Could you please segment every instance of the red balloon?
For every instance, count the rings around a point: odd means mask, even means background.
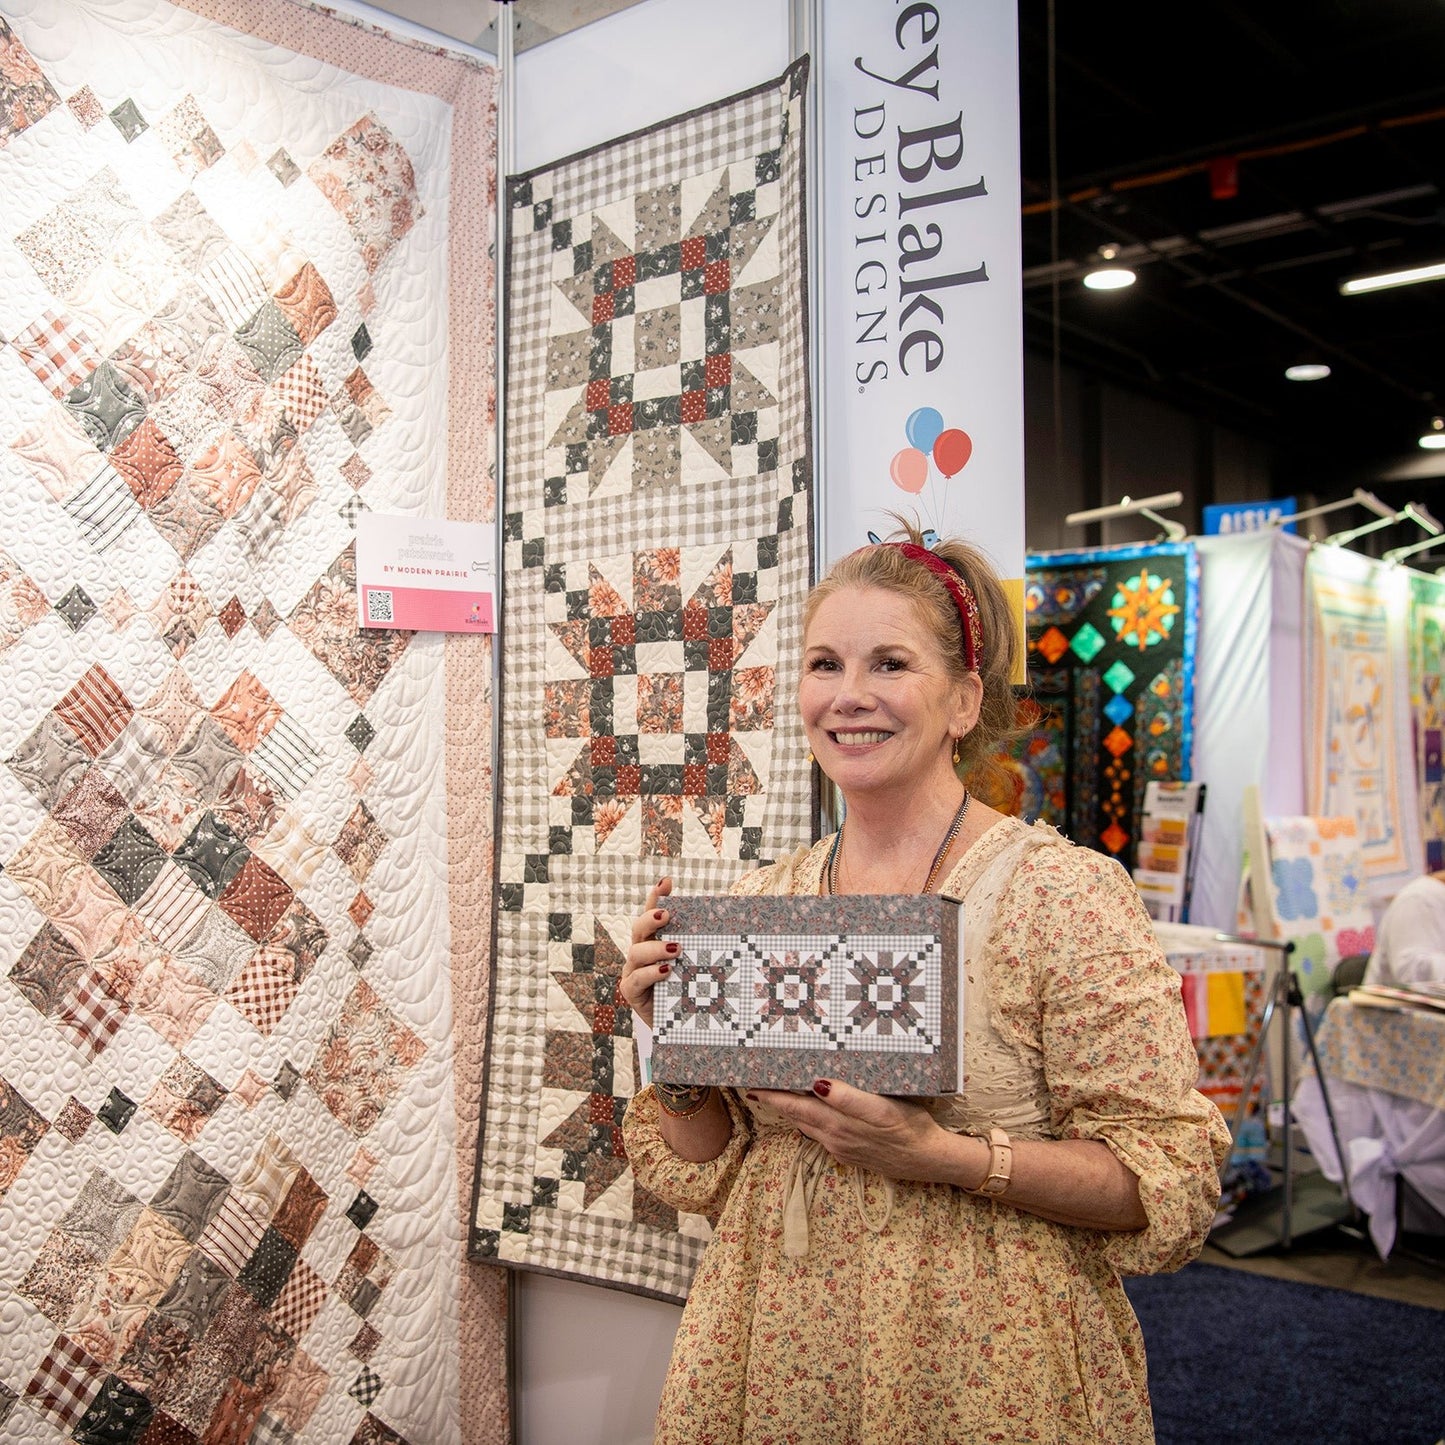
[[[942,474],[950,478],[962,470],[971,456],[972,442],[968,434],[959,429],[951,428],[940,433],[933,445],[933,459]]]

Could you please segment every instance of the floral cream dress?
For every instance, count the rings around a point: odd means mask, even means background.
[[[851,1445],[855,1442],[1093,1442],[1134,1445],[1153,1440],[1142,1339],[1119,1276],[1177,1269],[1197,1254],[1213,1218],[1229,1136],[1217,1109],[1193,1089],[1198,1066],[1181,1007],[1179,978],[1165,962],[1131,881],[1118,863],[1065,841],[1049,827],[1004,818],[971,846],[942,888],[965,901],[966,1090],[929,1105],[947,1128],[976,1134],[1000,1125],[1014,1137],[1103,1139],[1138,1177],[1148,1225],[1130,1234],[1063,1226],[952,1186],[896,1181],[838,1164],[776,1114],[725,1092],[734,1134],[717,1160],[683,1161],[664,1142],[651,1089],[633,1099],[624,1122],[626,1150],[640,1182],[671,1205],[713,1219],[714,1230],[684,1310],[657,1418],[656,1441],[668,1445]],[[830,839],[741,879],[733,891],[745,894],[816,893]]]

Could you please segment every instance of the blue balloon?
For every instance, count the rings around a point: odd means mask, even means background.
[[[915,410],[907,419],[905,426],[906,436],[911,445],[926,453],[930,452],[937,438],[944,429],[944,421],[939,411],[931,407],[922,407]]]

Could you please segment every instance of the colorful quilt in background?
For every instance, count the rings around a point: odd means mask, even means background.
[[[757,861],[810,841],[813,808],[805,742],[792,705],[801,648],[800,606],[811,571],[802,117],[806,61],[776,83],[509,181],[507,416],[498,916],[488,1076],[472,1244],[477,1257],[683,1297],[708,1227],[674,1212],[634,1184],[623,1150],[619,1121],[637,1086],[630,1015],[614,997],[631,922],[652,883],[669,874],[681,892],[720,892]]]
[[[1145,787],[1150,780],[1185,781],[1191,778],[1193,679],[1199,592],[1199,560],[1191,543],[1028,555],[1025,580],[1030,695],[1021,705],[1019,722],[1025,731],[1000,762],[1012,780],[1012,794],[1001,799],[1003,806],[1023,817],[1048,820],[1076,842],[1098,849],[1133,867]]]
[[[1409,724],[1407,643],[1408,581],[1404,571],[1338,548],[1315,548],[1308,557],[1305,570],[1306,805],[1314,817],[1355,817],[1372,896],[1381,901],[1423,870],[1412,736]]]
[[[1426,871],[1445,870],[1445,580],[1422,574],[1410,574],[1409,651],[1409,677],[1420,823]]]
[[[468,1002],[486,984],[485,912],[448,882],[490,870],[486,641],[358,631],[350,539],[363,509],[487,517],[493,403],[490,238],[494,73],[291,3],[166,5],[159,0],[6,0],[0,27],[0,1009],[0,1435],[29,1442],[450,1441],[505,1437],[504,1318],[463,1256],[468,1145],[458,1146],[453,1097],[474,1098],[481,1071],[466,1079]],[[463,1425],[462,1396],[490,1404],[490,1425]],[[459,760],[447,726],[468,734]]]
[[[1306,995],[1326,995],[1330,991],[1334,966],[1343,957],[1372,951],[1374,940],[1373,913],[1369,902],[1367,873],[1358,825],[1352,817],[1324,818],[1296,817],[1264,819],[1268,842],[1269,904],[1274,926],[1271,935],[1296,943],[1289,960]]]

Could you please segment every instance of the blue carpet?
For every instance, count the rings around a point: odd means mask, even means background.
[[[1212,1445],[1239,1440],[1271,1445],[1434,1445],[1445,1437],[1445,1312],[1318,1286],[1283,1281],[1214,1265],[1193,1264],[1176,1274],[1126,1280],[1126,1289],[1143,1328],[1158,1445]]]

